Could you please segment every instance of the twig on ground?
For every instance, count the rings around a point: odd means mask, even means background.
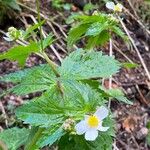
[[[113,45],[115,49],[116,50],[125,58],[131,63],[134,63],[130,58],[119,49],[116,45],[114,41],[113,40]]]
[[[7,128],[8,126],[8,124],[7,115],[5,111],[4,107],[1,101],[0,102],[0,108],[5,120],[5,124]]]
[[[150,82],[150,74],[146,65],[137,47],[134,42],[133,38],[131,37],[129,32],[128,31],[128,30],[123,22],[119,16],[118,17],[118,18],[122,26],[129,38],[136,52],[137,53],[141,63],[146,73],[149,80]]]
[[[109,55],[111,58],[113,54],[113,50],[112,45],[113,47],[112,39],[110,39],[109,44]],[[113,88],[112,87],[112,76],[110,76],[109,81],[109,89]],[[111,98],[109,98],[108,108],[110,108],[111,104]]]
[[[148,105],[148,102],[147,101],[140,90],[138,85],[137,84],[135,85],[138,92],[141,98],[140,100],[143,104]]]

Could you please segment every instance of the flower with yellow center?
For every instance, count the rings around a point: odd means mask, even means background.
[[[96,112],[92,115],[88,116],[86,115],[84,120],[83,120],[76,124],[75,129],[77,134],[80,135],[84,134],[85,132],[85,139],[89,141],[94,141],[98,136],[98,131],[103,131],[103,132],[108,130],[110,128],[108,127],[104,127],[102,126],[103,120],[104,119],[108,116],[109,112],[108,109],[107,109],[103,106],[102,106],[98,108]]]
[[[123,6],[122,5],[118,3],[119,4],[115,5],[114,2],[107,2],[106,5],[107,8],[114,11],[115,12],[122,12]]]
[[[118,3],[119,4],[115,5],[114,10],[116,12],[122,12],[123,5],[122,7],[122,5]]]

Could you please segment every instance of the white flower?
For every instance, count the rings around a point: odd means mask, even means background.
[[[123,7],[119,2],[116,6],[114,3],[115,2],[107,2],[106,5],[107,8],[114,11],[115,12],[122,12]]]
[[[17,30],[17,29],[13,27],[9,27],[11,28],[8,28],[8,32],[7,32],[5,37],[3,37],[5,40],[10,42],[11,41],[17,40],[18,39],[22,39],[23,34],[21,30]]]
[[[107,8],[111,10],[114,10],[115,5],[114,2],[107,2],[106,5]]]
[[[89,116],[85,116],[85,119],[76,124],[75,129],[76,129],[76,133],[79,135],[81,135],[85,133],[85,139],[89,141],[94,141],[98,136],[98,131],[106,131],[110,128],[108,127],[104,127],[102,126],[103,120],[103,119],[107,117],[109,113],[108,108],[107,110],[104,106],[100,106],[102,107],[99,107],[95,113],[93,115]]]
[[[7,32],[5,37],[3,37],[6,41],[11,42],[9,41],[14,41],[14,38],[10,36],[11,35]]]

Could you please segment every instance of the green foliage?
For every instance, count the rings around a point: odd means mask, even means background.
[[[89,115],[91,116],[100,106],[105,106],[105,108],[109,98],[114,98],[120,101],[131,104],[131,102],[127,100],[121,90],[117,89],[110,89],[108,90],[101,87],[101,78],[108,78],[117,73],[121,65],[118,61],[113,58],[93,50],[93,47],[100,45],[104,45],[112,35],[114,33],[125,39],[124,34],[118,26],[118,21],[111,15],[100,14],[89,16],[77,14],[70,19],[75,20],[79,20],[79,24],[69,32],[68,41],[67,40],[69,48],[84,36],[87,42],[86,49],[90,49],[90,51],[86,51],[82,49],[78,49],[67,56],[62,62],[60,66],[55,65],[48,57],[45,52],[45,50],[53,41],[51,34],[42,40],[32,42],[22,41],[29,44],[25,46],[17,46],[0,55],[0,60],[7,59],[18,62],[20,66],[24,66],[27,58],[32,53],[34,53],[46,60],[48,64],[46,64],[26,69],[0,77],[0,81],[13,83],[16,85],[10,90],[13,94],[24,95],[31,93],[40,92],[39,96],[27,102],[22,106],[16,109],[15,113],[18,119],[22,120],[24,124],[28,124],[31,126],[30,135],[28,129],[19,129],[15,128],[7,130],[0,134],[0,138],[8,145],[10,149],[18,149],[20,146],[25,145],[24,150],[35,150],[55,144],[57,144],[59,149],[64,150],[72,149],[73,150],[78,150],[79,148],[83,150],[112,150],[113,137],[115,136],[114,127],[115,124],[110,112],[105,112],[109,115],[102,121],[104,127],[110,127],[105,133],[101,131],[95,141],[86,141],[83,135],[78,136],[75,128],[76,124]],[[32,36],[37,37],[36,30],[43,25],[44,21],[40,22],[40,23],[33,25],[24,31],[19,30],[12,28],[15,31],[21,31],[23,37],[18,36],[12,40],[31,40]],[[62,1],[58,0],[56,1],[52,1],[53,7],[62,7]],[[89,5],[85,9],[89,11],[95,7]],[[13,135],[8,138],[11,133]],[[41,36],[42,38],[42,33],[40,31]]]
[[[30,131],[29,129],[21,128],[23,129],[15,128],[10,128],[12,129],[8,129],[4,131],[1,133],[0,134],[0,140],[1,140],[5,143],[9,150],[15,150],[19,148],[20,146],[24,145],[26,141]]]
[[[79,80],[94,78],[102,77],[105,78],[109,77],[114,74],[119,70],[120,66],[119,62],[117,61],[112,57],[111,57],[104,55],[103,56],[101,52],[85,52],[84,50],[80,49],[70,54],[70,56],[65,59],[64,60],[60,68],[60,74],[65,78]]]
[[[49,145],[50,146],[51,145],[61,138],[65,133],[63,129],[61,128],[63,127],[56,126],[51,127],[53,128],[48,129],[44,132],[43,133],[41,137],[37,143],[38,147],[42,148],[43,147]]]
[[[130,69],[135,68],[139,66],[138,64],[134,63],[124,62],[126,63],[122,63],[122,66],[128,69]]]
[[[83,113],[87,111],[87,112],[94,111],[94,109],[97,105],[101,105],[105,103],[106,101],[100,96],[101,95],[94,90],[93,90],[87,85],[82,84],[75,81],[70,81],[64,80],[66,81],[62,81],[62,86],[64,91],[64,95],[62,99],[61,94],[56,85],[52,87],[40,97],[28,103],[17,109],[16,113],[17,117],[21,119],[26,123],[28,123],[35,126],[48,127],[57,124],[62,124],[64,120],[68,117],[75,117],[76,119],[80,118],[83,114]]]
[[[44,67],[45,68],[49,66],[47,64],[43,64],[35,67],[34,67],[26,69],[25,69],[18,71],[14,72],[16,73],[11,73],[6,75],[2,77],[0,77],[0,81],[6,82],[19,83],[23,80],[23,78],[27,76],[28,74],[35,73],[33,72],[37,70],[42,71]]]
[[[0,60],[7,59],[14,61],[15,61],[17,60],[20,66],[24,66],[26,60],[29,55],[33,52],[38,52],[39,50],[39,48],[37,44],[36,43],[32,43],[27,46],[17,46],[13,48],[9,49],[9,51],[5,53],[0,55]]]
[[[44,65],[44,66],[34,68],[34,70],[33,70],[24,77],[22,78],[22,82],[14,87],[12,90],[13,93],[19,95],[25,95],[30,93],[39,92],[37,91],[42,91],[50,89],[53,84],[55,84],[55,76],[53,72],[52,71],[49,66]]]
[[[119,101],[129,104],[134,104],[132,102],[127,99],[124,95],[124,94],[120,89],[114,88],[110,89],[106,89],[102,87],[99,88],[104,92],[104,93],[106,96],[107,97],[111,97],[118,100]]]
[[[9,49],[8,52],[6,52],[0,55],[0,60],[7,59],[14,61],[18,61],[19,65],[22,67],[23,67],[25,63],[28,56],[32,53],[36,53],[41,51],[41,47],[40,43],[42,42],[32,42],[29,45],[25,46],[20,46],[20,45]],[[43,41],[42,40],[43,45],[43,49],[44,49],[48,46],[53,42],[52,37],[52,35],[47,36]]]
[[[30,26],[26,29],[27,30],[23,32],[23,36],[25,40],[26,39],[32,35],[30,34],[34,34],[32,33],[46,22],[44,21],[39,22],[41,23],[34,24]]]
[[[98,6],[91,3],[87,3],[84,7],[84,12],[88,12],[98,8]]]
[[[150,121],[148,121],[147,126],[148,130],[149,130],[148,134],[146,138],[147,143],[150,147]]]
[[[17,0],[0,0],[0,4],[1,6],[6,8],[6,9],[10,7],[11,8],[15,10],[19,10],[20,11],[21,10],[19,6],[16,1]]]
[[[84,15],[76,17],[76,20],[80,20],[79,21],[78,25],[77,25],[70,30],[68,38],[68,47],[72,47],[77,41],[83,37],[85,37],[88,39],[92,37],[92,38],[95,42],[95,44],[91,44],[91,40],[87,40],[87,48],[90,49],[100,44],[101,45],[107,42],[112,35],[112,33],[116,33],[119,36],[125,40],[126,40],[126,36],[125,35],[122,31],[118,26],[118,24],[117,20],[114,16],[98,13],[100,14],[89,16]],[[102,35],[101,36],[102,32],[104,36],[106,34],[105,38],[104,39]],[[102,41],[101,39],[102,37]]]
[[[62,8],[63,4],[63,0],[53,0],[52,2],[52,6],[56,8],[60,8],[58,9]]]

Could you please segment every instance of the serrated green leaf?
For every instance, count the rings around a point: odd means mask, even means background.
[[[27,95],[27,94],[36,92],[41,91],[48,90],[55,84],[55,80],[56,78],[53,72],[49,66],[48,65],[44,65],[40,67],[35,67],[27,71],[25,71],[25,74],[22,73],[21,83],[17,85],[12,89],[12,93],[16,94],[17,95]],[[31,72],[28,72],[29,71]]]
[[[36,30],[37,29],[45,23],[45,20],[44,20],[39,23],[32,25],[28,28],[26,30],[23,34],[24,39],[28,38],[30,34],[34,32],[34,30]]]
[[[63,127],[58,126],[55,126],[51,127],[52,128],[46,130],[43,134],[40,139],[37,143],[38,147],[43,148],[45,146],[49,145],[50,146],[62,137],[65,133],[65,131],[61,128]]]
[[[26,123],[30,124],[34,126],[40,126],[45,127],[50,126],[55,124],[59,124],[62,123],[63,115],[63,110],[61,106],[59,106],[60,101],[59,94],[59,93],[56,87],[51,87],[51,89],[47,92],[46,92],[40,97],[39,98],[35,98],[35,100],[33,100],[22,106],[16,110],[16,116],[20,119],[24,121],[24,123]],[[55,98],[54,96],[55,94]]]
[[[100,77],[107,78],[114,74],[119,70],[120,66],[119,62],[112,57],[111,57],[104,55],[103,56],[101,52],[86,52],[83,50],[79,49],[69,55],[69,57],[67,57],[63,60],[62,65],[59,69],[60,73],[61,74],[63,78],[70,79],[81,80]]]
[[[28,45],[26,46],[19,46],[21,45],[12,48],[10,49],[6,52],[0,55],[0,60],[7,59],[14,61],[18,61],[18,62],[21,67],[23,67],[25,63],[28,56],[32,53],[40,52],[42,50],[41,45],[41,41],[39,42],[32,42]],[[44,39],[42,40],[43,46],[43,50],[53,42],[51,33],[50,35],[49,35]]]
[[[39,45],[40,49],[44,48],[43,49],[43,50],[52,44],[53,40],[54,42],[52,34],[49,34],[47,37],[42,40],[42,43],[40,40]],[[44,47],[41,47],[41,42],[43,45],[42,46]]]
[[[20,66],[24,66],[26,60],[29,55],[34,52],[38,52],[39,50],[39,48],[37,44],[36,43],[32,43],[26,46],[17,46],[12,48],[7,51],[9,52],[6,52],[0,55],[0,60],[7,59],[14,61],[15,61],[17,60]]]
[[[105,93],[109,95],[107,96],[117,99],[117,100],[131,105],[134,104],[125,97],[123,92],[119,89],[111,88],[113,89],[106,89],[102,87],[98,87],[105,92],[107,92]]]
[[[117,26],[114,26],[110,29],[119,36],[125,41],[128,41],[128,38],[122,30]]]
[[[69,34],[67,39],[67,43],[68,47],[74,46],[73,45],[74,43],[79,40],[84,33],[85,33],[89,26],[89,24],[81,24],[77,26],[76,27],[69,31]]]
[[[93,89],[88,85],[86,83],[86,85],[80,82],[75,81],[71,80],[63,80],[62,83],[61,82],[65,94],[63,95],[66,97],[67,101],[65,103],[68,107],[73,109],[71,113],[72,116],[79,114],[80,117],[82,114],[82,112],[90,112],[94,111],[97,106],[105,105],[103,104],[106,103],[105,98],[104,100],[100,93],[96,92],[98,91]]]
[[[94,23],[90,26],[85,34],[85,36],[95,36],[99,35],[102,31],[109,29],[109,25],[108,22],[103,23],[97,22]]]
[[[101,37],[104,39],[102,34],[100,33],[103,31],[107,32],[107,35],[111,36],[110,31],[112,31],[116,33],[119,36],[125,40],[127,40],[127,38],[120,28],[118,26],[118,22],[114,20],[108,15],[100,13],[98,15],[94,15],[90,16],[82,15],[75,18],[76,20],[78,19],[80,24],[71,29],[70,33],[68,37],[69,42],[68,45],[69,46],[73,46],[74,43],[78,40],[83,37],[86,37],[89,45],[92,40],[93,36],[97,36],[94,40],[94,42],[92,43],[97,43],[98,45],[98,40],[95,39],[97,38],[97,39]],[[96,44],[93,44],[93,47],[95,45],[96,47]],[[102,44],[103,42],[99,43]],[[80,31],[81,28],[81,33]],[[105,39],[106,41],[106,38]]]
[[[25,78],[28,74],[34,73],[37,69],[38,70],[42,72],[44,68],[46,68],[49,66],[47,64],[44,64],[30,68],[25,69],[18,71],[17,71],[14,73],[7,74],[1,77],[0,76],[0,81],[7,82],[18,83],[22,81],[24,77]],[[48,71],[50,69],[49,67]]]
[[[4,131],[0,133],[0,140],[2,140],[7,146],[9,150],[17,150],[20,146],[24,145],[26,141],[30,131],[31,130],[23,128],[21,129],[15,127],[13,128],[12,128],[5,130]]]
[[[82,118],[85,112],[90,112],[95,111],[96,107],[104,104],[106,102],[97,91],[92,89],[87,85],[85,85],[76,81],[68,81],[64,80],[66,81],[59,81],[62,83],[60,83],[62,87],[63,92],[63,99],[61,93],[56,85],[46,92],[40,97],[24,105],[17,109],[16,114],[18,118],[22,120],[26,123],[28,123],[32,125],[46,127],[56,124],[61,124],[67,117]]]
[[[92,37],[89,37],[87,42],[86,49],[92,49],[96,47],[97,46],[101,46],[105,44],[110,38],[110,36],[108,32],[106,31],[102,31],[100,34],[94,37],[90,36]]]

